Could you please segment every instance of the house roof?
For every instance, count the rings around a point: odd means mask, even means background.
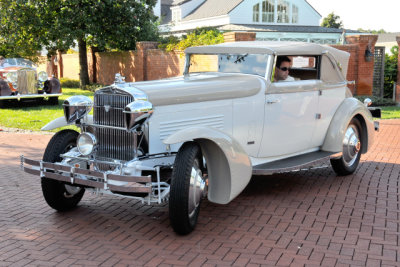
[[[214,0],[208,0],[206,1],[205,1],[198,7],[194,10],[187,16],[182,20],[184,21],[200,19],[219,16],[226,15],[236,7],[242,2],[245,0],[232,0],[228,1]],[[179,1],[181,0],[176,0]]]
[[[227,24],[229,25],[224,25],[218,28],[219,30],[228,31],[243,31],[266,32],[291,32],[312,33],[342,33],[344,29],[329,28],[318,26],[309,26],[287,25],[267,25],[245,24]],[[358,31],[345,29],[346,33],[359,33]]]
[[[183,4],[192,0],[172,0],[172,6],[175,6]]]
[[[400,36],[400,32],[396,32],[398,33],[392,33],[378,34],[378,38],[377,43],[396,42],[396,37],[399,36]]]

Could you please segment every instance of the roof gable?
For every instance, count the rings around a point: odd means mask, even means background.
[[[219,16],[226,15],[235,8],[242,2],[245,0],[232,0],[228,1],[214,0],[208,0],[204,2],[187,16],[182,20],[184,21],[200,19]]]

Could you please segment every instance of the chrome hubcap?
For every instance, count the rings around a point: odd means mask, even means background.
[[[194,162],[194,166],[192,166],[189,189],[189,199],[188,212],[189,218],[191,218],[195,215],[196,209],[199,206],[201,198],[202,198],[206,190],[206,182],[203,178],[202,172],[199,166],[199,164],[197,158]]]
[[[353,165],[356,160],[361,148],[361,144],[359,136],[359,133],[356,127],[356,126],[351,124],[347,129],[343,140],[343,157],[344,163],[348,166],[349,166]]]

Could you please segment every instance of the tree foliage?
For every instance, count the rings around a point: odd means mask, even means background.
[[[357,30],[360,32],[362,32],[374,34],[382,34],[387,33],[384,29],[376,30],[366,29],[358,28]]]
[[[332,12],[333,13],[328,14],[328,16],[324,18],[321,24],[322,27],[332,28],[336,28],[340,29],[343,28],[343,23],[340,19],[340,16],[336,15]]]
[[[82,87],[89,82],[88,76],[86,50],[87,46],[96,47],[97,51],[110,49],[125,50],[134,49],[137,41],[145,40],[150,41],[158,38],[156,19],[152,11],[157,0],[23,0],[0,0],[0,14],[1,18],[0,39],[0,52],[7,56],[17,54],[21,56],[33,56],[42,48],[46,48],[51,54],[58,50],[66,50],[77,41],[80,53],[80,76]]]
[[[167,38],[167,42],[160,47],[164,48],[168,51],[177,50],[182,51],[189,47],[194,46],[209,45],[216,44],[224,42],[223,34],[218,30],[214,28],[199,28],[194,30],[187,35],[185,35],[182,39],[176,38],[178,37],[171,36]]]
[[[397,82],[398,66],[399,47],[394,45],[391,49],[391,55],[390,55],[386,53],[385,56],[385,62],[384,83],[384,97],[388,98],[392,98],[394,82],[395,83]]]

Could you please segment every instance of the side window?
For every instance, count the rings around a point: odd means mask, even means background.
[[[319,66],[320,56],[295,56],[279,56],[277,57],[273,80],[275,82],[286,82],[308,80],[315,80],[319,79]]]
[[[325,56],[322,56],[321,67],[321,79],[323,82],[330,83],[338,83],[343,81],[342,76],[341,78],[333,62],[329,59],[327,55],[323,55]]]

